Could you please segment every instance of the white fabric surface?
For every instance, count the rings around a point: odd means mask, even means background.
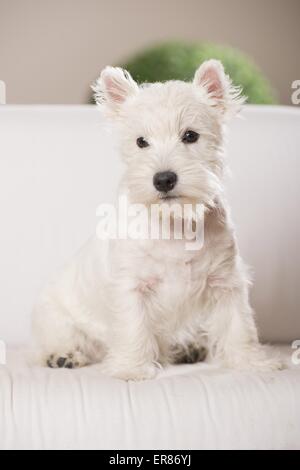
[[[23,350],[9,350],[8,355],[8,366],[0,366],[0,449],[199,449],[300,449],[300,365],[274,374],[261,376],[251,373],[221,370],[206,364],[173,366],[161,372],[155,380],[137,383],[120,381],[101,375],[98,365],[78,370],[56,370],[28,366]],[[292,348],[281,348],[290,363]]]

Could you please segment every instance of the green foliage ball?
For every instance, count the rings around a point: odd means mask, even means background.
[[[244,95],[248,97],[247,103],[258,104],[274,104],[277,102],[276,97],[271,85],[251,59],[241,52],[230,47],[206,43],[191,44],[179,42],[170,42],[154,46],[135,56],[127,62],[121,65],[123,68],[127,69],[138,83],[162,81],[174,79],[190,81],[199,65],[204,61],[212,58],[220,60],[223,64],[226,72],[231,78],[234,84],[242,87]]]

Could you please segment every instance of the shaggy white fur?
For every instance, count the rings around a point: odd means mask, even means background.
[[[120,154],[127,165],[120,191],[126,193],[130,201],[147,205],[165,203],[202,203],[205,207],[205,242],[202,250],[186,251],[185,240],[99,240],[96,236],[80,251],[58,278],[45,289],[35,309],[33,325],[39,348],[39,361],[52,367],[77,367],[99,361],[108,374],[127,380],[139,380],[154,377],[159,364],[203,359],[203,346],[207,347],[209,359],[217,360],[226,367],[260,370],[281,368],[279,358],[270,355],[265,347],[259,344],[253,313],[248,301],[249,277],[239,254],[232,224],[222,191],[224,170],[226,166],[223,154],[225,125],[228,118],[236,113],[243,102],[239,91],[225,74],[221,63],[213,59],[202,64],[196,72],[193,83],[174,81],[138,86],[129,73],[119,68],[106,67],[94,87],[98,105],[117,129],[120,137]],[[170,171],[177,175],[176,185],[167,193],[163,194],[153,184],[154,174]],[[200,137],[193,142],[187,142],[182,138],[188,130]],[[142,146],[137,145],[138,137],[143,137]]]

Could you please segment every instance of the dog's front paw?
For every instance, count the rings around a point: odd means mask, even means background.
[[[155,364],[147,364],[139,366],[128,367],[128,366],[124,367],[118,364],[108,361],[107,361],[102,364],[102,369],[103,373],[122,380],[129,381],[140,381],[152,379],[156,376],[158,369]]]

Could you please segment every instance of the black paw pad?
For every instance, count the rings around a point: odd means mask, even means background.
[[[193,345],[189,345],[188,350],[186,357],[186,362],[189,363],[195,363],[199,362],[204,361],[207,355],[207,351],[206,348],[202,347],[196,347]]]
[[[204,361],[205,360],[207,355],[207,351],[206,348],[197,346],[198,345],[190,344],[189,345],[180,351],[176,351],[175,357],[174,358],[174,362],[177,364],[192,364]]]
[[[62,357],[60,357],[57,361],[57,365],[59,368],[63,368],[64,367],[67,360],[66,358]]]

